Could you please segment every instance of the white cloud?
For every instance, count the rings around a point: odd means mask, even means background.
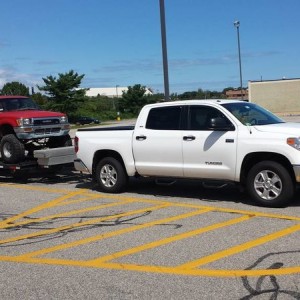
[[[39,75],[33,75],[19,72],[13,67],[8,66],[1,69],[0,70],[0,88],[2,88],[5,83],[10,82],[16,81],[21,83],[29,87],[36,86],[36,85],[41,83],[41,76]]]

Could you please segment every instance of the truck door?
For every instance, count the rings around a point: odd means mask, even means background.
[[[233,180],[235,173],[237,150],[237,131],[229,119],[220,111],[216,108],[206,105],[189,106],[188,121],[188,126],[183,138],[183,154],[184,176],[190,178],[224,179]],[[209,120],[218,117],[224,118],[228,124],[232,125],[232,129],[229,131],[215,131],[210,129]]]
[[[180,130],[181,126],[182,106],[167,106],[165,107],[153,107],[149,112],[146,123],[142,126],[136,126],[133,138],[133,153],[135,161],[135,165],[137,170],[140,175],[149,176],[168,176],[183,177],[182,137],[183,131]]]

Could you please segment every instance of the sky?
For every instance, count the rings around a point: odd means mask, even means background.
[[[81,87],[86,88],[143,85],[159,93],[164,93],[164,79],[162,55],[160,13],[159,0],[1,0],[0,13],[0,90],[6,82],[18,81],[37,90],[36,86],[44,83],[42,79],[51,75],[57,77],[72,70],[85,75]],[[165,13],[170,93],[181,93],[200,89],[221,91],[228,87],[240,87],[237,30],[233,24],[236,19],[240,21],[239,33],[243,86],[247,86],[249,80],[272,80],[286,78],[300,78],[300,0],[165,0]]]

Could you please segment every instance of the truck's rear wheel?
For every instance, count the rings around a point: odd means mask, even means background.
[[[98,164],[96,168],[96,179],[99,186],[102,191],[112,193],[118,193],[122,191],[125,187],[127,183],[128,177],[126,172],[122,164],[116,159],[111,157],[108,157],[101,160]]]
[[[276,162],[272,161],[262,161],[252,167],[248,174],[247,179],[247,188],[248,192],[255,202],[261,205],[271,207],[279,207],[283,206],[287,204],[294,194],[294,185],[291,177],[289,173],[284,166]]]
[[[0,149],[2,160],[7,163],[17,163],[23,161],[25,157],[25,151],[24,144],[21,143],[14,134],[9,134],[2,137],[0,145]]]

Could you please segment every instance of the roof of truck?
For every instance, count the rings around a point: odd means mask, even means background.
[[[219,104],[221,105],[227,103],[236,103],[245,102],[245,100],[227,99],[202,99],[204,100],[198,99],[194,99],[196,100],[189,100],[175,101],[171,101],[163,102],[152,104],[146,105],[148,106],[152,106],[154,107],[162,105],[184,105],[203,104]]]

